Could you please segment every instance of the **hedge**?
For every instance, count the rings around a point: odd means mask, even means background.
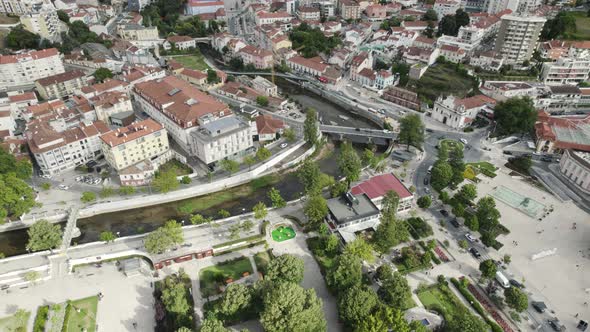
[[[266,220],[261,223],[261,235],[265,236],[266,234],[266,230],[267,228],[270,224],[270,222]]]
[[[49,306],[45,305],[47,306],[40,306],[37,311],[35,319],[34,324],[33,332],[44,332],[45,330],[45,326],[49,316]]]
[[[492,172],[487,169],[483,168],[480,168],[479,170],[481,173],[482,174],[491,178],[495,178],[497,176],[496,173]]]
[[[71,306],[71,301],[67,301],[67,305],[65,309],[66,310],[65,312],[64,321],[62,327],[62,332],[67,332],[68,330],[68,326],[69,318],[71,310],[72,304]]]
[[[255,235],[243,238],[242,238],[222,243],[212,246],[213,249],[216,249],[221,248],[242,242],[250,242],[253,240],[263,239],[265,235]]]
[[[261,244],[266,242],[266,240],[262,239],[262,240],[255,242],[251,242],[246,244],[242,246],[236,247],[228,250],[217,252],[214,253],[214,256],[219,256],[233,252],[241,250],[246,248],[250,248]]]
[[[451,281],[463,296],[471,305],[475,310],[475,311],[479,313],[487,324],[492,328],[492,332],[504,332],[502,328],[499,325],[488,318],[487,313],[483,308],[477,299],[455,278],[451,278]]]

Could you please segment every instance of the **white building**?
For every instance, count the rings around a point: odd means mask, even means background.
[[[61,73],[65,71],[59,52],[54,48],[37,51],[27,51],[14,55],[0,55],[0,90],[12,87],[31,85],[37,80],[46,77]]]
[[[487,96],[496,100],[501,101],[516,97],[528,97],[532,98],[532,99],[538,95],[538,89],[533,85],[526,82],[510,81],[487,81],[481,86],[480,91]]]
[[[251,82],[252,88],[263,93],[264,95],[269,96],[275,97],[278,96],[278,90],[277,86],[268,80],[260,76],[256,76]]]
[[[187,50],[191,48],[195,48],[196,46],[196,41],[192,38],[188,36],[178,36],[174,35],[176,36],[171,36],[167,38],[166,39],[162,46],[165,50],[169,50],[172,49],[173,44],[175,48],[179,50]]]
[[[191,132],[192,144],[192,150],[199,159],[206,164],[210,165],[227,158],[232,159],[239,158],[253,149],[253,140],[250,125],[243,120],[236,116],[229,116],[203,124],[196,130]]]
[[[434,119],[454,129],[460,129],[465,127],[475,120],[477,114],[487,106],[495,105],[495,100],[483,95],[479,95],[463,99],[459,99],[451,95],[445,98],[441,95],[436,101],[431,116]]]
[[[196,153],[192,147],[190,133],[199,126],[216,120],[232,114],[228,106],[196,88],[188,82],[174,76],[167,76],[164,78],[136,84],[132,92],[134,99],[141,108],[145,112],[152,118],[164,126],[169,134],[180,147],[191,155]]]
[[[563,175],[577,188],[590,195],[590,153],[586,152],[571,150],[566,150],[563,154],[560,161],[560,170]]]
[[[48,0],[2,0],[0,3],[0,13],[19,15],[27,14],[34,11],[35,7],[39,7],[41,5],[46,4],[50,5],[52,1]]]
[[[44,99],[60,99],[73,94],[84,86],[88,85],[88,81],[85,74],[80,70],[73,70],[43,78],[35,81],[36,88],[40,95]]]
[[[433,10],[437,13],[439,20],[443,18],[444,16],[449,15],[454,15],[457,10],[461,8],[461,2],[459,1],[447,0],[436,0],[433,6]]]
[[[27,14],[20,16],[20,21],[24,28],[32,33],[39,34],[41,38],[43,38],[55,42],[61,41],[60,32],[61,34],[61,22],[57,16],[57,12],[54,6],[50,4],[45,4],[38,6],[34,6],[32,11]]]
[[[112,91],[103,93],[89,99],[89,101],[93,108],[96,113],[97,119],[106,123],[111,123],[110,118],[112,115],[127,112],[132,112],[133,110],[132,104],[130,98],[123,92]]]
[[[543,63],[543,67],[541,75],[542,79],[545,84],[552,85],[572,84],[575,85],[588,80],[590,72],[590,57],[570,58],[563,57],[558,59],[556,62],[547,62]]]
[[[272,24],[276,22],[280,22],[287,23],[292,21],[293,17],[289,13],[285,12],[271,12],[261,11],[256,14],[255,21],[257,25]]]
[[[495,51],[502,55],[508,64],[522,64],[525,60],[529,60],[537,46],[537,42],[546,19],[542,17],[507,15],[501,16],[501,23],[495,44]]]

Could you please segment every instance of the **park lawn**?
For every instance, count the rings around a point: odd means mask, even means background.
[[[164,163],[161,167],[160,165],[159,171],[164,172],[166,172],[172,170],[176,173],[177,176],[182,176],[187,175],[192,173],[193,171],[190,167],[184,164],[176,159],[172,159]]]
[[[23,329],[23,331],[26,331],[27,326],[31,313],[27,312],[26,320],[24,322],[20,322],[18,321],[16,316],[14,315],[0,319],[0,331],[15,331],[19,329]]]
[[[172,57],[172,59],[178,62],[187,68],[202,71],[206,70],[211,68],[205,63],[204,56],[196,49],[195,54],[179,56]]]
[[[576,32],[568,32],[565,39],[586,40],[590,40],[590,17],[588,17],[586,12],[572,12],[571,14],[575,17],[576,21]]]
[[[408,296],[404,302],[404,304],[402,310],[403,311],[416,307],[417,305],[414,300],[413,300],[411,296]]]
[[[254,260],[257,268],[259,272],[262,272],[265,276],[266,272],[266,269],[272,258],[268,251],[261,251],[263,252],[256,253],[254,256]]]
[[[441,95],[448,95],[452,94],[459,98],[464,98],[472,90],[477,88],[477,83],[473,77],[466,77],[457,72],[455,64],[451,64],[447,63],[443,64],[439,64],[429,67],[425,74],[417,81],[411,80],[408,84],[409,89],[417,93],[422,98],[427,98],[430,104],[435,101]]]
[[[449,151],[458,147],[462,150],[464,149],[464,147],[463,143],[460,142],[455,140],[449,139],[444,139],[439,142],[439,144],[442,148],[442,146],[446,146],[447,150]]]
[[[486,169],[487,171],[495,173],[495,172],[497,169],[493,164],[483,161],[485,162],[480,162],[468,163],[465,165],[469,165],[474,167],[477,169]]]
[[[71,302],[71,305],[66,313],[67,321],[63,323],[67,326],[66,332],[78,332],[84,330],[90,332],[94,332],[96,327],[96,319],[98,300],[98,296],[92,296],[90,297],[77,300]],[[78,308],[81,312],[76,312]]]
[[[220,286],[224,285],[226,280],[230,278],[235,281],[243,277],[243,272],[253,273],[253,269],[249,259],[246,257],[241,257],[234,260],[223,262],[219,264],[205,268],[200,270],[199,275],[201,292],[203,297],[215,295],[220,293]]]
[[[436,311],[442,314],[448,322],[453,317],[459,314],[461,310],[468,310],[451,291],[447,286],[441,286],[447,288],[446,292],[442,291],[440,285],[434,285],[422,291],[417,294],[418,298],[427,309]]]

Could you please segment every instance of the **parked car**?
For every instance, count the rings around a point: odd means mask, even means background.
[[[548,320],[548,324],[551,326],[554,331],[562,331],[566,329],[560,322],[559,319],[555,318],[553,319]]]
[[[512,286],[522,289],[526,287],[521,283],[514,279],[510,279],[509,282]]]
[[[84,180],[84,176],[77,176],[75,179],[75,181],[80,182]]]
[[[58,186],[59,189],[64,190],[68,190],[69,188],[67,185],[61,184]]]
[[[466,139],[462,138],[459,140],[464,144],[468,144],[468,141]]]
[[[472,247],[468,249],[470,250],[469,251],[475,258],[479,259],[481,256],[481,255],[477,249]]]
[[[425,177],[423,181],[424,185],[428,185],[429,183],[429,178],[427,177]]]
[[[454,219],[450,220],[450,222],[454,227],[459,228],[460,228],[461,225],[455,217]]]
[[[93,184],[97,185],[101,183],[103,181],[99,178],[95,178],[97,179],[94,179]]]
[[[378,113],[379,112],[381,114],[385,114],[386,110],[384,109],[379,109]]]
[[[426,127],[426,132],[432,133],[435,131],[433,129],[427,128]]]
[[[52,177],[53,176],[46,174],[40,175],[41,178],[47,179],[51,179]]]
[[[532,303],[531,301],[531,305],[537,312],[541,313],[543,313],[546,311],[547,307],[545,303],[541,301],[533,301]]]
[[[441,214],[442,215],[445,217],[448,217],[449,216],[449,212],[447,210],[441,209],[443,210],[439,210],[439,211]]]
[[[465,237],[469,242],[473,242],[472,243],[477,241],[477,239],[469,233],[467,233],[466,232]]]
[[[288,143],[282,143],[281,145],[280,143],[280,148],[282,148],[282,149],[287,147],[288,145]]]

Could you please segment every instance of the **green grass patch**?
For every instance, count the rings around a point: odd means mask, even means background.
[[[295,238],[296,234],[292,227],[288,227],[280,226],[273,231],[272,230],[271,235],[274,241],[279,242],[281,242]]]
[[[66,313],[66,319],[64,322],[64,327],[61,331],[70,332],[78,332],[84,330],[90,332],[94,332],[96,327],[96,317],[98,301],[98,296],[92,296],[87,298],[71,301]]]
[[[46,306],[42,306],[38,307],[35,319],[33,328],[33,332],[44,332],[46,323],[49,317],[49,306],[45,305]]]
[[[319,237],[310,238],[306,239],[306,244],[307,242],[308,247],[312,252],[314,256],[320,267],[322,274],[325,275],[326,271],[331,269],[334,266],[337,255],[337,253],[327,253],[323,250],[322,245],[322,239]]]
[[[257,178],[249,182],[249,185],[252,190],[255,191],[262,188],[268,187],[278,182],[278,176],[275,174],[270,174],[272,175],[268,175]]]
[[[425,74],[417,81],[411,80],[408,84],[408,88],[413,91],[418,93],[421,98],[426,100],[430,103],[434,102],[439,95],[448,95],[452,94],[457,97],[462,98],[466,97],[469,92],[477,88],[478,85],[476,80],[465,73],[460,73],[455,64],[448,63],[440,64],[429,67]]]
[[[259,234],[234,240],[229,241],[212,246],[213,249],[217,249],[229,246],[237,243],[244,242],[255,242],[259,240],[263,239],[263,235]]]
[[[184,164],[176,159],[172,159],[160,166],[159,171],[162,172],[166,172],[172,170],[176,173],[176,176],[182,176],[187,175],[193,173],[193,171],[190,167],[185,164]]]
[[[230,188],[222,191],[182,201],[177,207],[177,210],[181,213],[187,215],[193,213],[197,213],[200,211],[206,210],[213,207],[229,201],[239,200],[239,198],[248,196],[253,192],[249,186],[240,186],[238,187]]]
[[[220,293],[220,287],[224,285],[226,280],[231,279],[235,281],[243,277],[244,271],[252,275],[253,270],[250,261],[247,257],[239,257],[239,258],[208,267],[200,270],[199,275],[201,292],[203,297],[215,295]]]
[[[484,161],[485,162],[480,162],[468,163],[465,165],[470,165],[476,168],[477,169],[484,169],[489,171],[490,172],[494,172],[498,169],[492,164]]]
[[[195,54],[171,57],[173,60],[178,62],[187,68],[203,71],[211,68],[206,64],[203,56],[199,50],[195,50]]]
[[[31,313],[28,311],[21,321],[17,315],[14,315],[0,319],[0,331],[27,331],[27,324]]]
[[[269,251],[263,251],[254,255],[254,259],[257,269],[265,275],[266,273],[266,269],[272,258],[272,257]]]
[[[460,313],[460,310],[468,310],[451,291],[447,286],[439,285],[437,284],[422,291],[417,294],[418,298],[426,308],[441,313],[445,318],[448,321]]]
[[[417,305],[411,296],[408,296],[405,300],[403,306],[404,307],[400,309],[403,311],[405,311],[412,308],[416,307]]]
[[[563,39],[582,40],[590,40],[590,17],[588,17],[586,12],[571,12],[570,14],[575,17],[576,23],[576,32],[566,32]]]
[[[452,150],[458,147],[459,148],[462,150],[464,149],[464,144],[456,140],[450,139],[444,139],[439,142],[439,145],[442,149],[442,147],[446,147],[448,151]]]

